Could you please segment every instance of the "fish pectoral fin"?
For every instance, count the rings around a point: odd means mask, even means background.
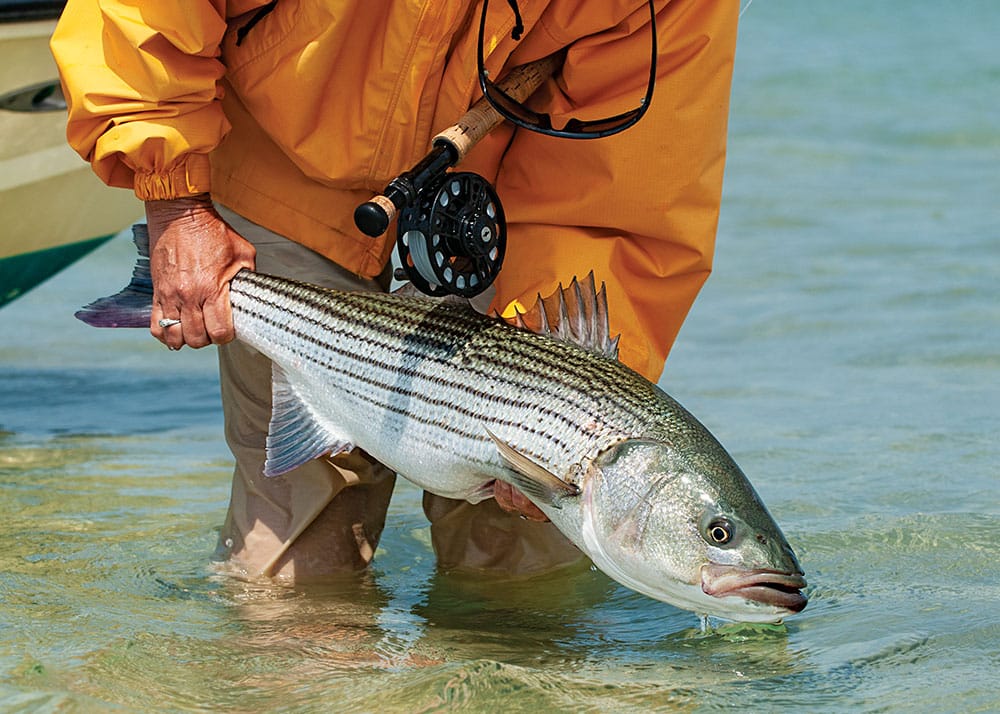
[[[580,492],[578,487],[559,478],[544,467],[520,452],[487,429],[487,433],[496,445],[499,453],[512,470],[509,476],[500,478],[513,486],[537,503],[542,503],[561,509],[561,500],[568,498],[578,496]]]
[[[352,450],[355,446],[350,440],[335,433],[320,421],[306,402],[301,398],[297,389],[280,366],[274,364],[272,370],[272,413],[266,443],[266,457],[263,474],[268,477],[282,475],[301,465],[326,454],[334,455]]]

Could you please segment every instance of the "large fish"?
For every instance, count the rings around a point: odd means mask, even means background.
[[[700,614],[747,622],[774,622],[805,608],[805,579],[793,551],[740,468],[708,430],[670,396],[616,359],[617,340],[609,340],[605,291],[595,292],[593,278],[538,303],[536,332],[479,314],[464,303],[377,293],[344,293],[244,270],[231,281],[231,301],[237,338],[273,359],[273,411],[267,442],[266,475],[278,476],[311,459],[359,447],[422,488],[442,496],[477,502],[491,497],[494,480],[508,482],[523,492],[607,575],[642,594]],[[148,326],[151,297],[148,258],[141,258],[130,285],[118,295],[97,301],[76,315],[96,326]],[[142,255],[146,227],[139,225],[135,235]]]

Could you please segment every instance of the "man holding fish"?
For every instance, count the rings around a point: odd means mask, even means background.
[[[271,361],[235,338],[228,283],[243,268],[349,291],[385,291],[393,240],[362,235],[352,222],[353,210],[427,152],[433,135],[456,122],[480,96],[477,63],[501,79],[508,69],[563,51],[563,65],[531,101],[561,126],[572,117],[629,117],[641,106],[641,120],[601,138],[550,136],[506,121],[474,147],[460,167],[488,177],[505,203],[510,241],[491,307],[508,317],[592,270],[607,287],[611,334],[621,333],[620,359],[653,382],[695,297],[710,271],[721,191],[738,3],[691,0],[522,1],[402,0],[190,0],[185,3],[70,0],[52,42],[69,105],[69,141],[108,185],[132,189],[146,203],[154,293],[151,332],[170,349],[218,344],[227,440],[236,458],[231,504],[220,542],[220,556],[238,574],[299,580],[367,566],[375,553],[396,475],[360,449],[308,462],[278,478],[263,477],[266,438],[272,409]],[[424,503],[441,566],[513,573],[535,572],[577,559],[580,553],[517,488],[497,480],[493,499],[474,504],[427,494]],[[650,41],[655,41],[656,100],[649,99]]]

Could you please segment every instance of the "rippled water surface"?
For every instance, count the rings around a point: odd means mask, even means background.
[[[588,567],[527,581],[469,580],[436,573],[417,491],[403,483],[397,491],[376,566],[365,576],[317,587],[288,589],[240,584],[214,575],[207,564],[228,499],[229,457],[221,438],[213,353],[168,354],[139,332],[91,330],[70,317],[75,307],[121,286],[131,266],[131,246],[120,238],[0,313],[0,711],[700,711],[731,707],[749,711],[996,711],[1000,640],[1000,445],[1000,54],[995,50],[1000,5],[987,0],[810,3],[756,0],[743,20],[732,109],[730,153],[716,270],[685,326],[661,384],[710,426],[742,465],[799,553],[811,584],[808,610],[781,626],[723,626],[703,634],[694,616],[629,592]]]

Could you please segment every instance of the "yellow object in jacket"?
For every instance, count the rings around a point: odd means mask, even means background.
[[[364,276],[379,274],[391,254],[393,238],[371,239],[354,228],[353,209],[426,154],[433,135],[454,123],[479,96],[476,49],[480,2],[467,0],[198,0],[69,0],[51,43],[69,104],[68,141],[109,185],[132,188],[143,201],[210,192],[216,201]],[[656,3],[659,40],[658,82],[651,108],[637,126],[610,138],[575,142],[502,126],[474,149],[460,168],[476,171],[495,183],[508,219],[508,250],[494,305],[510,309],[590,271],[607,283],[612,332],[622,332],[621,359],[655,381],[680,326],[710,269],[721,193],[729,94],[738,10],[737,1],[661,0]],[[486,63],[491,75],[569,47],[563,70],[540,90],[542,104],[554,117],[604,117],[638,106],[648,79],[649,15],[646,0],[522,0],[518,3],[526,32],[518,42],[511,37],[515,16],[508,2],[493,0],[487,18]]]

